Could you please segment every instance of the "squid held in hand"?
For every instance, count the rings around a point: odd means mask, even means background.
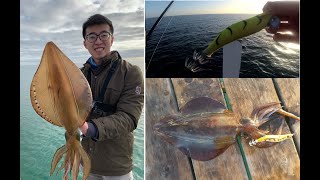
[[[64,173],[63,179],[68,179],[68,173],[71,172],[73,180],[78,179],[79,167],[81,161],[83,165],[83,179],[86,179],[90,171],[90,161],[89,157],[82,147],[80,141],[80,133],[78,129],[86,120],[92,108],[92,95],[90,87],[85,77],[77,66],[52,42],[48,42],[45,47],[40,64],[32,80],[30,91],[30,97],[32,105],[37,114],[47,121],[57,126],[66,128],[66,144],[57,149],[52,160],[50,175],[51,176],[55,170],[58,163],[65,154],[64,161],[58,170],[57,173],[64,168],[65,172]]]

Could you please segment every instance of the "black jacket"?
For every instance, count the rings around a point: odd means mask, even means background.
[[[111,105],[116,107],[116,112],[111,115],[99,115],[91,113],[88,119],[93,121],[97,128],[99,134],[97,142],[90,138],[82,138],[82,146],[88,154],[91,160],[91,173],[107,176],[118,176],[126,174],[133,169],[133,142],[134,140],[133,131],[136,127],[142,111],[144,100],[144,84],[143,75],[139,67],[131,64],[124,60],[121,60],[121,57],[117,51],[112,51],[110,56],[106,57],[103,61],[99,70],[91,72],[91,88],[94,101],[98,96],[113,62],[119,61],[116,69],[111,78],[104,95],[103,103]],[[89,71],[90,65],[87,61],[81,69],[81,70],[87,78]]]

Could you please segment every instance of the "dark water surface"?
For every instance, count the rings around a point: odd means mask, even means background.
[[[163,17],[146,43],[146,77],[221,77],[222,71],[222,65],[223,47],[212,55],[213,62],[208,64],[206,70],[194,73],[187,69],[184,64],[187,57],[191,58],[195,49],[198,53],[205,49],[218,34],[227,27],[237,22],[253,17],[255,15],[237,14],[212,14],[208,15],[194,15],[172,16]],[[242,51],[240,77],[299,77],[299,69],[300,49],[299,45],[295,45],[286,43],[280,43],[273,41],[272,37],[264,29],[254,34],[240,39],[242,46]],[[146,33],[150,30],[157,18],[146,18]]]

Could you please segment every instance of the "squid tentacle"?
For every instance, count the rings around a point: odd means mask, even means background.
[[[65,154],[67,150],[67,149],[66,145],[64,145],[58,149],[54,155],[54,158],[52,159],[51,166],[50,176],[52,175],[56,167],[58,162],[62,159],[63,154]]]
[[[79,140],[75,137],[73,136],[69,136],[71,137],[68,137],[67,143],[57,150],[55,154],[52,162],[52,166],[50,174],[50,177],[55,170],[56,166],[61,159],[64,154],[65,154],[64,160],[60,167],[57,171],[56,174],[64,168],[64,170],[63,179],[67,180],[68,178],[68,173],[71,172],[71,174],[72,180],[76,180],[79,172],[79,170],[81,159],[83,162],[83,178],[81,179],[85,180],[89,174],[91,166],[89,157],[82,147]]]

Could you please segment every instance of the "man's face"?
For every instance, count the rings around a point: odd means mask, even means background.
[[[101,58],[106,57],[104,56],[110,55],[110,50],[113,43],[113,36],[111,35],[109,37],[104,39],[106,40],[100,40],[105,38],[103,38],[103,37],[107,37],[108,33],[112,34],[111,33],[110,28],[111,27],[107,24],[103,24],[99,25],[96,25],[90,26],[86,28],[86,34],[85,38],[84,43],[85,48],[88,49],[89,52],[92,56],[97,64],[100,64],[101,62]],[[94,40],[94,34],[98,36],[95,41],[91,42],[89,41],[91,35],[91,41]],[[100,34],[100,38],[99,37]]]

